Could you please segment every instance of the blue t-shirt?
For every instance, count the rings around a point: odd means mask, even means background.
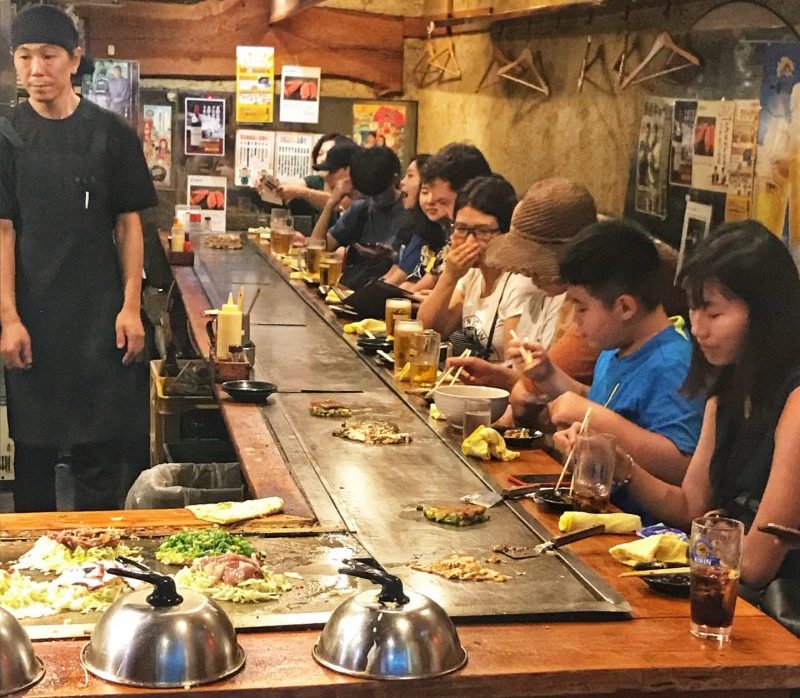
[[[417,268],[421,261],[422,249],[425,244],[424,239],[415,232],[406,244],[402,246],[398,258],[398,266],[409,275]]]
[[[399,238],[399,232],[405,221],[404,210],[402,199],[398,199],[386,206],[370,206],[363,200],[355,200],[328,231],[336,240],[340,246],[349,246],[356,243],[366,245],[376,243],[383,243],[391,246],[398,250],[400,245]]]
[[[649,340],[632,355],[620,357],[617,350],[601,351],[595,366],[594,379],[588,396],[593,402],[604,405],[618,384],[608,408],[643,428],[662,435],[671,440],[679,451],[686,454],[693,453],[699,438],[705,401],[701,398],[689,399],[680,393],[690,365],[692,349],[690,342],[671,325]]]

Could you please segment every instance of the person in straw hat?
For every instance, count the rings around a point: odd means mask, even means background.
[[[572,323],[572,304],[565,301],[566,285],[561,282],[558,272],[559,254],[565,243],[587,226],[595,222],[597,217],[595,203],[590,193],[583,187],[563,178],[551,178],[534,183],[517,205],[512,216],[510,232],[493,240],[486,251],[486,263],[489,267],[528,276],[543,293],[531,297],[527,310],[520,319],[516,332],[520,337],[548,349],[551,360],[569,375],[580,381],[590,382],[598,350],[588,345]],[[530,422],[542,406],[534,382],[519,373],[512,364],[491,363],[475,357],[451,358],[449,364],[462,368],[462,380],[469,384],[494,386],[512,390],[520,379],[518,408],[520,417]],[[511,340],[510,356],[519,357],[519,342]]]

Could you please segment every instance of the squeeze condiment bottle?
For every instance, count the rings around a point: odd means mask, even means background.
[[[176,252],[182,252],[184,249],[185,235],[185,231],[183,226],[178,218],[175,218],[171,231],[171,251]]]
[[[228,300],[222,307],[217,316],[216,348],[216,355],[218,360],[228,360],[230,353],[230,346],[242,345],[242,313],[230,292]]]

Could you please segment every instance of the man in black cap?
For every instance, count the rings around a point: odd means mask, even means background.
[[[133,408],[135,374],[131,363],[142,350],[144,334],[140,314],[143,245],[139,211],[158,203],[137,135],[118,117],[77,96],[70,85],[81,59],[77,30],[68,15],[53,5],[30,5],[14,18],[11,33],[17,77],[30,96],[0,126],[0,354],[5,364],[11,436],[16,442],[14,495],[16,511],[55,510],[57,503],[54,472],[56,464],[71,456],[70,488],[74,490],[74,502],[58,501],[63,508],[117,508],[125,481],[123,446]]]
[[[325,241],[329,252],[342,247],[347,247],[346,263],[341,281],[346,286],[356,290],[373,278],[379,278],[389,270],[401,243],[401,230],[405,220],[403,203],[398,186],[401,165],[396,154],[388,147],[377,146],[367,149],[357,147],[350,160],[350,176],[337,182],[313,232],[311,240]],[[357,198],[333,226],[327,229],[331,214],[343,197],[353,193]],[[339,146],[335,146],[328,154],[329,160]]]

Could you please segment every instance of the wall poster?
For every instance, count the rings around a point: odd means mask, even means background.
[[[645,99],[643,117],[637,147],[635,205],[636,211],[664,218],[666,217],[666,202],[670,168],[669,158],[670,154],[670,137],[673,120],[673,104],[669,99],[650,97]]]
[[[694,137],[695,122],[697,109],[697,102],[693,100],[679,100],[675,102],[672,128],[671,151],[670,184],[690,187],[692,182],[692,172]]]
[[[698,105],[694,133],[694,156],[692,170],[692,187],[699,189],[721,192],[728,192],[729,166],[733,134],[733,126],[736,109],[736,101],[698,101]]]
[[[687,195],[680,247],[675,279],[676,283],[685,260],[690,258],[698,243],[705,239],[709,232],[713,211],[712,206],[692,201]]]
[[[95,62],[94,74],[82,76],[81,95],[90,101],[121,116],[138,131],[139,113],[139,61],[133,61],[109,59],[100,59]]]
[[[800,133],[800,43],[770,45],[764,49],[763,62],[763,75],[760,101],[761,107],[758,140],[758,151],[753,209],[753,215],[775,234],[781,236],[786,232],[787,208],[789,213],[789,240],[794,249],[800,242]]]
[[[310,123],[317,124],[319,119],[321,68],[284,65],[282,69],[282,82],[280,116],[282,122]]]
[[[743,220],[751,217],[751,208],[755,170],[760,104],[757,100],[738,100],[736,104],[736,110],[733,125],[733,133],[728,171],[729,175],[728,186],[728,194],[726,198],[725,221]]]
[[[405,162],[404,153],[405,128],[407,120],[406,105],[386,103],[358,103],[353,105],[353,138],[357,144],[367,147],[375,145],[384,145],[395,151],[402,162]]]
[[[143,114],[142,139],[145,158],[151,174],[154,184],[157,188],[167,188],[171,187],[172,169],[172,107],[168,105],[155,105],[143,104]]]
[[[249,129],[239,129],[236,133],[235,162],[235,182],[237,186],[258,187],[261,182],[273,174],[275,157],[275,132]]]
[[[268,123],[273,121],[274,79],[274,48],[259,46],[236,46],[236,121],[240,123]]]
[[[302,179],[311,172],[311,152],[315,143],[320,138],[319,134],[293,132],[276,132],[274,174],[277,179],[282,181]]]
[[[185,155],[192,155],[224,156],[225,152],[225,128],[226,118],[225,111],[226,103],[224,99],[204,98],[196,98],[190,97],[185,99]]]
[[[225,232],[226,226],[227,191],[227,178],[201,175],[188,175],[187,180],[187,204],[196,206],[200,206],[203,218],[210,218],[211,227],[214,232]]]

